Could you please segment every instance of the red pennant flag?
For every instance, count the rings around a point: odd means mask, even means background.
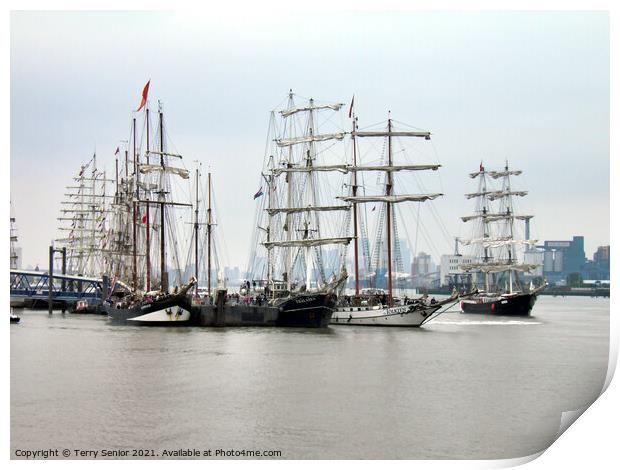
[[[143,214],[141,218],[141,222],[142,224],[146,224],[147,220],[147,218],[146,214]]]
[[[149,88],[150,84],[150,80],[149,80],[144,87],[142,93],[142,98],[141,103],[139,107],[135,112],[139,112],[145,105],[147,101]]]
[[[481,161],[479,169],[480,172],[484,172],[484,167]]]
[[[353,95],[349,110],[348,117],[350,118],[352,117],[354,102],[354,95]]]
[[[120,151],[119,147],[117,145],[117,149],[115,151],[114,155],[118,155]]]

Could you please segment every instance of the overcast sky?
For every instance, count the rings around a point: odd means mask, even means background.
[[[506,158],[525,173],[514,185],[531,192],[518,206],[534,216],[532,235],[542,241],[585,235],[587,257],[600,245],[609,244],[609,30],[607,13],[590,12],[365,12],[299,13],[261,18],[170,13],[116,13],[18,12],[11,15],[11,193],[23,254],[22,266],[46,264],[48,244],[57,236],[57,220],[65,184],[96,148],[99,160],[112,172],[115,148],[129,133],[130,120],[145,82],[151,78],[151,98],[163,100],[173,148],[184,155],[188,168],[197,159],[212,168],[217,194],[221,235],[227,238],[228,265],[246,266],[254,208],[252,197],[258,183],[270,110],[283,101],[290,87],[302,96],[348,103],[355,92],[356,111],[362,126],[384,120],[389,109],[397,120],[431,131],[441,169],[440,184],[445,197],[433,204],[451,235],[462,236],[468,232],[458,217],[471,212],[472,204],[462,194],[476,190],[467,175],[483,160],[488,167],[501,167]],[[438,242],[441,252],[452,252],[452,241],[442,236]],[[420,240],[417,251],[432,251]],[[433,234],[432,222],[425,228]]]

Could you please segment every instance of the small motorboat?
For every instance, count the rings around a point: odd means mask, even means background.
[[[19,323],[20,321],[20,317],[12,313],[10,315],[10,323]]]

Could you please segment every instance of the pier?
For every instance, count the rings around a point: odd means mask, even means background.
[[[48,272],[21,270],[11,269],[10,274],[10,294],[11,306],[18,307],[36,308],[45,306],[59,308],[64,311],[69,307],[73,306],[80,300],[86,300],[90,306],[97,306],[101,304],[106,287],[107,280],[95,278],[72,275],[52,273],[51,280]]]

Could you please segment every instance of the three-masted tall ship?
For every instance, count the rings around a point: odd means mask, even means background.
[[[442,193],[423,193],[415,194],[399,192],[394,175],[401,172],[405,173],[439,169],[441,165],[437,164],[415,163],[411,161],[395,161],[395,153],[402,154],[401,139],[419,139],[430,140],[432,133],[422,130],[414,130],[408,127],[397,128],[393,119],[389,117],[384,128],[375,130],[359,130],[352,103],[349,116],[352,120],[352,129],[350,133],[353,150],[352,164],[346,168],[351,174],[350,195],[337,197],[352,205],[354,252],[355,290],[354,296],[343,296],[332,318],[332,323],[346,325],[391,326],[420,326],[447,305],[455,302],[456,294],[442,301],[429,301],[425,297],[418,299],[394,296],[396,274],[403,270],[398,261],[399,245],[396,213],[394,209],[397,204],[408,202],[422,203],[441,197]],[[372,212],[379,206],[376,238],[372,265],[367,263],[365,280],[373,280],[374,288],[360,289],[360,259],[359,251],[361,238],[363,252],[368,254],[367,238],[363,223],[366,217],[361,217],[359,205],[373,204]],[[381,149],[380,164],[369,165],[360,161],[359,140],[377,140],[384,145],[375,146]],[[364,172],[379,172],[384,190],[382,194],[367,195],[357,176]],[[378,288],[386,276],[386,290]],[[395,152],[395,142],[399,142],[398,152]],[[360,227],[364,235],[360,238]]]
[[[471,240],[462,240],[461,244],[473,246],[475,262],[463,266],[462,269],[473,274],[475,284],[479,283],[481,275],[484,287],[475,296],[461,301],[461,309],[463,313],[472,313],[525,316],[529,315],[537,299],[538,292],[546,286],[524,288],[518,274],[531,272],[537,265],[518,261],[517,250],[518,245],[534,245],[536,240],[517,239],[515,221],[528,221],[534,216],[515,213],[513,198],[526,196],[528,192],[515,190],[512,186],[512,177],[520,175],[523,171],[510,169],[507,161],[505,167],[500,171],[488,170],[481,163],[478,171],[470,173],[470,178],[478,180],[477,192],[466,194],[467,199],[477,200],[475,214],[460,218],[465,222],[475,223],[474,236]],[[494,184],[495,180],[501,184]]]
[[[258,201],[257,227],[252,244],[250,268],[253,277],[241,289],[241,294],[264,302],[267,308],[278,308],[277,325],[319,327],[328,326],[337,301],[337,292],[343,288],[347,278],[345,248],[353,238],[348,232],[350,205],[336,201],[335,197],[342,193],[347,167],[343,142],[346,132],[337,125],[337,116],[344,104],[316,102],[313,98],[298,104],[294,94],[290,91],[285,107],[271,113],[268,147],[262,175],[262,184],[255,196]]]
[[[108,203],[112,197],[109,193],[110,184],[114,181],[106,177],[106,172],[97,167],[97,157],[95,153],[86,164],[81,165],[76,175],[72,177],[72,183],[66,187],[65,198],[61,203],[61,214],[58,218],[60,237],[55,240],[57,248],[66,248],[66,273],[71,274],[85,276],[99,277],[108,270],[108,259],[105,255],[106,241],[108,229],[107,218],[109,214]]]

